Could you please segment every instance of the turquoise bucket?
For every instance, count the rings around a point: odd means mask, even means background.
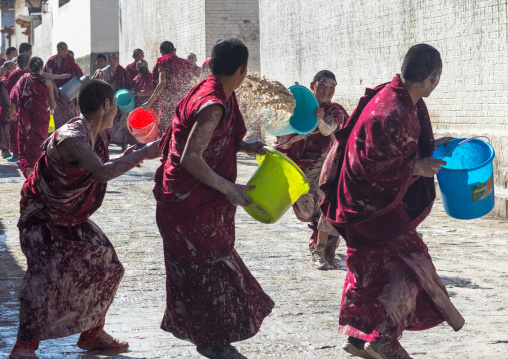
[[[128,114],[134,109],[135,105],[134,99],[129,90],[125,89],[120,89],[122,90],[117,91],[115,95],[117,103],[118,108],[123,112]]]
[[[495,152],[491,144],[476,138],[467,140],[463,138],[451,140],[449,146],[441,145],[436,149],[432,156],[440,159],[446,155],[443,160],[447,162],[437,174],[438,182],[445,211],[449,216],[459,219],[473,219],[481,217],[487,214],[493,209],[495,201],[494,193],[493,162]],[[459,142],[465,142],[459,146]],[[451,153],[447,154],[452,149]]]
[[[275,136],[282,136],[295,133],[303,135],[311,133],[317,126],[319,121],[314,115],[315,110],[318,108],[318,102],[313,93],[307,88],[296,83],[296,84],[288,88],[292,94],[296,101],[296,106],[293,114],[289,121],[289,122],[281,124],[276,121],[269,121],[270,117],[276,116],[275,111],[271,110],[265,110],[263,114],[264,116],[263,124],[266,131]]]

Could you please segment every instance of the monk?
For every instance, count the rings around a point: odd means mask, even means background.
[[[148,63],[144,60],[139,60],[136,65],[138,71],[138,75],[133,79],[132,88],[135,98],[136,107],[140,107],[146,100],[148,98],[152,95],[153,91],[153,86],[152,75],[148,67]]]
[[[160,157],[158,142],[152,142],[137,152],[134,145],[116,159],[108,159],[109,134],[107,130],[112,126],[117,109],[113,90],[109,84],[99,80],[90,80],[81,87],[78,97],[78,102],[82,116],[71,120],[54,132],[43,144],[44,153],[39,159],[32,173],[24,184],[21,194],[19,229],[21,246],[26,257],[28,267],[19,292],[20,306],[20,325],[16,342],[9,359],[36,358],[35,353],[40,340],[56,338],[81,333],[76,346],[85,350],[127,350],[128,343],[114,338],[104,331],[105,318],[123,276],[124,270],[109,239],[89,218],[101,205],[106,192],[107,182],[140,164],[144,160]]]
[[[133,57],[134,61],[125,67],[125,70],[128,72],[131,83],[138,74],[138,72],[137,63],[140,61],[144,59],[144,51],[138,48],[133,51],[132,59]]]
[[[187,57],[187,59],[191,64],[193,68],[193,75],[195,78],[199,78],[201,74],[201,66],[200,68],[197,64],[197,56],[193,53],[189,53]]]
[[[336,136],[336,141],[322,171],[321,186],[326,195],[322,207],[323,212],[344,238],[347,245],[347,273],[342,297],[339,321],[339,332],[350,336],[343,349],[358,357],[380,359],[410,359],[409,355],[401,346],[398,340],[405,330],[425,330],[436,326],[445,321],[456,331],[464,325],[464,319],[450,301],[446,288],[437,274],[426,246],[416,228],[430,213],[435,196],[434,176],[446,162],[431,157],[436,145],[449,142],[449,137],[435,141],[429,115],[423,98],[428,97],[439,83],[442,67],[440,53],[428,44],[417,44],[408,51],[403,61],[401,73],[389,82],[367,91],[343,129]],[[339,169],[334,174],[332,168]]]
[[[5,87],[8,78],[10,74],[14,71],[16,67],[15,63],[11,60],[7,60],[2,66],[2,70],[4,70],[4,74],[0,79],[0,147],[2,158],[7,159],[12,157],[12,156],[9,150],[10,148],[9,144],[10,120],[10,104],[9,93]]]
[[[6,55],[4,59],[0,63],[0,77],[4,76],[6,72],[6,71],[3,65],[5,64],[5,62],[13,60],[17,55],[17,51],[15,47],[8,47],[6,51]]]
[[[155,66],[152,72],[154,92],[150,98],[143,104],[142,108],[147,111],[157,101],[159,117],[159,134],[161,135],[165,132],[172,120],[176,105],[192,87],[193,70],[192,65],[189,61],[178,57],[176,54],[176,49],[171,41],[163,41],[160,46],[161,57],[159,57]]]
[[[43,67],[43,61],[38,57],[32,57],[29,64],[30,73],[24,74],[14,87],[11,92],[10,98],[11,102],[11,118],[18,117],[18,142],[20,163],[20,167],[23,175],[27,178],[33,170],[36,162],[42,154],[40,147],[48,136],[48,131],[50,116],[53,112],[56,106],[52,83],[42,77]]]
[[[320,270],[327,270],[335,267],[335,252],[339,244],[339,234],[321,213],[320,205],[323,194],[318,185],[320,175],[323,164],[335,140],[334,133],[342,128],[344,120],[348,118],[346,110],[339,104],[331,101],[334,95],[337,82],[334,74],[326,69],[317,73],[310,84],[310,88],[318,101],[319,107],[315,110],[315,115],[319,120],[317,128],[307,136],[303,136],[295,134],[278,137],[277,149],[287,154],[302,170],[309,180],[310,188],[308,193],[300,197],[293,206],[294,213],[299,220],[305,222],[310,222],[309,226],[313,233],[310,239],[309,246],[311,253],[313,266]]]
[[[32,45],[28,43],[24,42],[20,44],[19,49],[19,54],[27,54],[29,58],[30,59],[32,55]]]
[[[95,60],[97,68],[99,70],[107,66],[107,59],[105,55],[101,54],[100,54],[98,55],[97,55]]]
[[[81,68],[76,63],[73,58],[68,52],[68,45],[64,42],[59,42],[57,45],[57,54],[49,58],[46,64],[44,71],[50,74],[60,75],[67,74],[73,77],[81,78],[83,75]],[[76,98],[69,102],[61,95],[59,88],[69,82],[70,78],[65,79],[54,79],[54,94],[57,105],[54,115],[55,127],[57,129],[67,121],[79,115],[79,110]]]
[[[246,143],[242,139],[247,132],[239,109],[234,90],[240,86],[247,72],[248,50],[239,39],[227,39],[214,46],[212,57],[212,74],[193,88],[177,106],[172,124],[161,141],[162,151],[162,163],[156,172],[154,194],[157,201],[157,223],[163,240],[166,274],[167,305],[161,328],[180,338],[196,344],[198,353],[208,358],[245,358],[230,343],[253,337],[258,331],[264,318],[270,314],[274,304],[249,271],[234,248],[235,236],[234,218],[237,206],[249,205],[252,201],[245,191],[254,187],[235,184],[237,172],[236,153],[240,151],[250,154],[261,153],[263,142]]]
[[[25,73],[29,72],[28,64],[30,58],[28,54],[22,52],[17,58],[17,62],[18,68],[13,71],[9,76],[5,85],[5,87],[9,95],[9,97],[13,88],[18,81]],[[18,130],[19,126],[17,120],[19,118],[15,117],[11,119],[9,134],[9,144],[12,155],[11,157],[7,158],[7,161],[12,162],[19,162]]]
[[[100,79],[109,83],[116,92],[122,89],[131,90],[132,84],[131,84],[128,72],[119,63],[119,56],[115,53],[109,53],[107,57],[108,59],[108,66],[102,69],[96,71],[92,78]],[[129,143],[133,144],[137,142],[129,132],[126,124],[128,115],[125,113],[119,110],[116,115],[113,126],[110,131],[111,133],[111,142],[115,143],[121,146],[122,150],[126,149]]]

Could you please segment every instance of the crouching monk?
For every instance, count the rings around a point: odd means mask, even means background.
[[[92,80],[81,86],[78,101],[82,117],[76,118],[65,124],[46,140],[42,146],[44,152],[37,162],[33,171],[22,187],[19,224],[21,248],[27,259],[27,270],[19,292],[20,306],[20,325],[16,342],[9,359],[36,358],[35,353],[40,340],[56,338],[81,333],[78,343],[79,348],[87,350],[123,350],[129,348],[127,343],[113,338],[103,330],[106,314],[112,302],[124,271],[112,245],[106,236],[89,218],[101,205],[106,191],[107,182],[140,164],[145,159],[157,158],[161,153],[157,142],[151,143],[138,152],[131,147],[116,159],[110,161],[108,153],[109,135],[107,129],[111,127],[117,110],[114,92],[110,85],[100,80]]]
[[[349,131],[342,162],[336,167],[340,170],[335,195],[326,196],[322,209],[328,219],[339,231],[347,243],[347,273],[343,291],[339,321],[339,332],[350,336],[343,348],[351,354],[365,358],[382,359],[410,359],[409,355],[401,346],[398,340],[405,330],[425,330],[436,326],[445,321],[456,331],[464,325],[464,319],[451,302],[444,285],[437,274],[426,246],[416,228],[430,213],[435,197],[434,176],[446,162],[431,157],[436,145],[449,139],[434,140],[430,117],[422,97],[428,97],[438,84],[442,69],[440,53],[430,45],[420,44],[411,48],[405,56],[400,75],[396,75],[390,82],[368,90],[343,130],[335,136],[339,139],[333,146],[340,146]],[[323,174],[327,171],[329,162],[327,157]],[[329,157],[342,152],[331,150]]]
[[[157,223],[163,240],[166,274],[167,305],[161,328],[181,339],[188,340],[197,345],[198,352],[208,358],[244,358],[230,343],[253,337],[258,331],[264,318],[271,313],[274,303],[251,274],[234,248],[235,236],[235,226],[234,219],[237,205],[247,205],[253,202],[244,191],[254,188],[234,183],[237,175],[236,153],[241,151],[251,154],[262,152],[262,142],[247,143],[242,140],[246,130],[234,92],[241,84],[247,72],[248,49],[239,39],[227,39],[216,44],[213,49],[212,61],[212,74],[191,90],[177,106],[173,120],[161,141],[162,149],[162,163],[156,172],[154,194],[157,201]]]

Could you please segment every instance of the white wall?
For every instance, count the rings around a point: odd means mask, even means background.
[[[119,51],[119,0],[91,0],[90,8],[92,16],[91,17],[91,37],[93,40],[91,43],[91,53],[114,52]]]
[[[500,0],[429,0],[425,1],[351,0],[332,2],[321,0],[260,0],[261,62],[262,73],[289,85],[296,81],[307,85],[318,70],[328,69],[335,73],[338,80],[336,99],[351,113],[365,89],[390,80],[400,69],[403,58],[410,46],[423,42],[433,45],[440,51],[444,62],[441,82],[427,102],[437,135],[448,134],[459,137],[468,137],[472,135],[489,135],[496,150],[495,169],[496,192],[499,200],[496,209],[497,214],[508,216],[508,73],[508,3]]]
[[[144,50],[145,58],[149,64],[150,70],[155,64],[157,59],[160,55],[159,46],[161,42],[167,40],[172,42],[177,50],[177,56],[185,58],[189,52],[194,52],[197,56],[199,64],[206,59],[205,46],[205,0],[190,0],[186,1],[170,0],[120,0],[120,63],[124,66],[132,62],[132,51],[137,48]]]

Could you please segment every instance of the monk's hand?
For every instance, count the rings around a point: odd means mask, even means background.
[[[417,175],[425,177],[432,177],[440,171],[441,167],[446,165],[445,161],[431,157],[427,157],[422,159],[417,160],[414,167],[413,175]]]
[[[247,206],[254,202],[247,194],[245,191],[251,190],[255,189],[255,186],[251,186],[236,184],[232,183],[229,187],[225,193],[226,198],[235,206]]]
[[[450,143],[451,140],[455,138],[451,137],[448,137],[444,136],[437,139],[435,141],[436,146],[439,146],[444,143],[446,147],[448,147]]]
[[[318,120],[322,121],[324,117],[324,109],[319,107],[315,110],[314,115],[317,119],[318,117]]]
[[[162,154],[162,150],[159,146],[160,139],[147,144],[141,151],[145,151],[145,158],[148,159],[153,159],[160,158],[161,154]]]
[[[261,141],[247,142],[242,141],[241,147],[242,151],[249,155],[249,156],[262,155],[266,152],[263,148],[267,145]]]
[[[135,144],[131,146],[130,146],[123,152],[122,157],[128,156],[129,155],[134,152],[134,151],[137,147],[137,145]]]
[[[18,115],[19,114],[15,111],[14,111],[12,112],[11,113],[11,121],[17,121]]]

